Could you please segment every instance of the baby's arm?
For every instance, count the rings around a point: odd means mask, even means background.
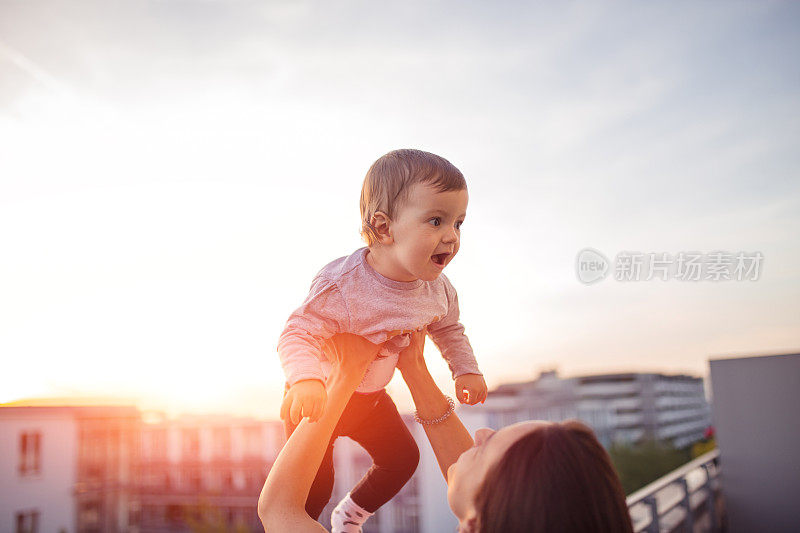
[[[335,283],[319,275],[313,280],[308,296],[301,306],[291,314],[278,343],[278,353],[290,388],[285,396],[281,410],[281,418],[290,417],[293,424],[297,424],[305,415],[315,421],[323,414],[326,400],[325,379],[319,359],[324,353],[327,340],[335,334],[346,331],[349,326],[349,316],[344,300]]]
[[[448,299],[448,311],[444,318],[428,326],[428,333],[448,364],[456,386],[456,396],[460,402],[472,405],[485,400],[487,392],[487,388],[470,343],[464,332],[465,328],[459,321],[459,310],[457,293],[447,278],[442,274]]]

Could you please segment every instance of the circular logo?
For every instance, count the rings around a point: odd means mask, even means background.
[[[600,252],[591,248],[584,248],[577,254],[576,261],[576,273],[580,282],[588,285],[604,279],[607,275],[609,270],[609,260]]]

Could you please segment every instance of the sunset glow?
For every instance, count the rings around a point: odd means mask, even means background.
[[[0,7],[0,275],[0,403],[31,399],[132,402],[145,409],[278,416],[284,381],[275,346],[289,314],[305,299],[312,277],[323,265],[360,247],[358,202],[363,176],[374,159],[393,148],[414,147],[442,154],[462,170],[469,186],[469,205],[459,254],[445,271],[458,291],[462,320],[490,388],[504,382],[527,380],[552,367],[564,375],[631,370],[706,374],[708,357],[793,351],[800,348],[800,285],[795,277],[800,256],[800,182],[798,178],[798,36],[778,5],[752,3],[692,9],[688,14],[667,5],[639,7],[573,5],[567,16],[554,6],[537,6],[508,21],[487,15],[479,3],[444,9],[422,22],[413,9],[380,14],[368,6],[340,10],[329,4],[282,2],[236,8],[219,1],[183,18],[164,2],[149,12],[99,3],[91,18],[77,8]],[[765,257],[760,280],[748,282],[606,281],[589,287],[576,280],[575,255],[586,246],[605,252],[758,251]],[[452,395],[452,379],[430,341],[425,349],[441,388]],[[406,389],[397,376],[388,389],[403,410],[411,408]]]

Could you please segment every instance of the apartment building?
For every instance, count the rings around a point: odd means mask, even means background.
[[[282,423],[278,421],[269,422],[229,417],[185,417],[142,424],[141,480],[141,533],[190,532],[192,516],[204,512],[206,524],[215,522],[231,531],[264,531],[257,516],[257,501],[267,473],[285,442]],[[364,526],[364,533],[413,533],[455,530],[457,523],[449,510],[446,498],[446,485],[423,431],[410,415],[403,415],[403,420],[420,446],[421,458],[419,467],[412,478],[393,499],[376,512]],[[372,458],[354,441],[344,437],[337,440],[334,450],[335,482],[330,502],[318,519],[329,529],[332,509],[372,466]]]
[[[523,419],[542,419],[554,421],[576,418],[584,421],[595,430],[600,441],[607,447],[613,442],[631,443],[646,439],[654,439],[671,443],[674,447],[683,448],[702,438],[704,430],[711,424],[711,415],[702,378],[680,374],[673,375],[657,373],[622,373],[578,376],[569,378],[561,378],[553,371],[542,373],[536,380],[521,383],[505,384],[490,392],[488,399],[479,409],[489,427],[501,427]]]
[[[263,531],[257,512],[257,501],[268,471],[285,441],[282,425],[278,422],[266,422],[253,419],[228,416],[184,416],[179,418],[150,421],[141,425],[141,531],[153,533],[191,531],[193,522],[215,523],[232,531]]]
[[[0,532],[27,533],[135,533],[190,532],[213,523],[230,531],[264,531],[256,512],[258,496],[268,471],[284,442],[281,423],[225,416],[186,416],[170,420],[151,412],[145,421],[136,407],[100,406],[2,406],[0,414]]]
[[[61,406],[14,406],[0,408],[0,531],[21,533],[50,532],[106,533],[123,532],[137,533],[140,505],[137,493],[138,429],[140,413],[133,407]]]
[[[220,531],[255,532],[263,530],[257,515],[257,500],[266,475],[285,442],[282,423],[229,416],[185,416],[170,420],[157,413],[142,413],[133,407],[57,406],[50,407],[2,406],[0,416],[0,532],[31,533],[45,532],[68,533],[181,533],[215,528]],[[491,391],[485,404],[457,407],[458,414],[471,433],[480,427],[500,428],[522,420],[539,419],[558,421],[577,417],[592,427],[605,447],[614,442],[634,442],[648,437],[667,441],[680,448],[700,439],[711,420],[701,377],[649,373],[622,373],[561,378],[554,372],[545,372],[531,382],[506,384]],[[420,465],[409,483],[365,524],[364,533],[423,533],[455,530],[458,525],[448,506],[445,483],[422,427],[406,414],[403,419],[420,447]],[[335,483],[332,498],[319,520],[328,527],[331,510],[373,464],[369,455],[352,440],[340,438],[334,451]]]

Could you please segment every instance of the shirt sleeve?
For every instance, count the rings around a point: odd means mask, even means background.
[[[349,331],[349,314],[346,304],[337,284],[318,273],[312,282],[309,293],[302,305],[291,314],[279,339],[277,349],[287,382],[290,386],[299,381],[309,379],[326,380],[320,362],[325,358],[322,348],[325,340],[340,332]]]
[[[463,374],[481,374],[473,350],[465,333],[465,328],[459,321],[459,310],[457,292],[448,279],[442,274],[448,301],[448,311],[444,318],[428,326],[428,333],[448,364],[454,379]]]

